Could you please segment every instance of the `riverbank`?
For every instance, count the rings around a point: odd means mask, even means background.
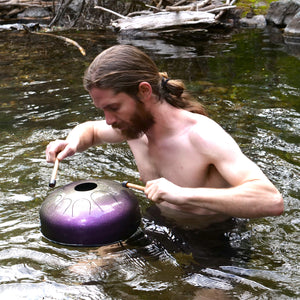
[[[300,10],[300,2],[297,0],[282,0],[274,2],[270,0],[258,0],[254,1],[244,0],[213,0],[191,1],[186,0],[176,1],[145,1],[141,2],[133,1],[106,1],[105,7],[99,6],[95,6],[92,0],[83,1],[75,0],[63,1],[11,0],[0,0],[0,24],[19,24],[36,23],[41,24],[53,29],[57,27],[68,29],[72,28],[87,29],[103,28],[111,26],[118,31],[130,29],[145,30],[150,31],[172,29],[182,27],[191,26],[196,29],[203,28],[208,29],[215,26],[226,28],[244,27],[257,28],[263,28],[268,24],[272,24],[281,28],[286,27],[291,20]],[[145,26],[145,20],[150,17],[154,20]],[[175,22],[165,22],[173,18]],[[143,28],[137,23],[143,23]],[[132,20],[131,26],[127,25]],[[181,13],[180,19],[177,17]],[[163,14],[161,18],[158,17]]]
[[[281,0],[273,2],[269,0],[260,0],[252,2],[248,0],[213,0],[191,1],[187,0],[175,1],[145,1],[141,2],[129,1],[107,1],[105,7],[94,5],[94,1],[90,0],[83,1],[77,0],[60,1],[14,0],[0,0],[0,24],[2,29],[13,29],[17,30],[24,29],[31,31],[48,31],[67,30],[72,28],[81,29],[105,29],[109,28],[118,33],[132,38],[141,37],[158,37],[176,39],[181,38],[196,39],[212,31],[221,33],[241,28],[256,28],[263,29],[268,26],[282,32],[285,42],[292,45],[296,50],[292,51],[298,56],[300,52],[300,0]]]

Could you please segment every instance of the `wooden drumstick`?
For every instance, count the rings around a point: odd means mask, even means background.
[[[59,160],[56,158],[54,165],[54,167],[52,173],[51,178],[49,182],[49,187],[53,188],[54,186],[55,188],[56,182],[56,178],[59,164]]]
[[[124,181],[123,183],[122,181],[122,186],[124,187],[131,188],[143,191],[145,190],[145,187],[140,185],[129,183],[128,181]]]

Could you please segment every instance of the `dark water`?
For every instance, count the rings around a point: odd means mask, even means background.
[[[211,35],[201,39],[164,41],[156,39],[128,39],[102,32],[80,32],[58,33],[77,40],[86,50],[88,55],[84,58],[76,48],[54,38],[18,32],[2,31],[0,35],[0,123],[1,127],[0,146],[0,299],[264,299],[295,299],[300,297],[299,244],[300,214],[299,209],[300,133],[300,60],[280,41],[272,42],[268,33],[252,31],[228,35]],[[127,246],[114,245],[109,248],[72,248],[51,243],[41,236],[39,225],[39,208],[51,191],[48,184],[53,167],[45,162],[44,152],[49,140],[64,138],[72,127],[81,122],[102,117],[101,113],[93,108],[89,97],[82,87],[82,74],[97,53],[116,43],[130,43],[144,49],[170,77],[184,79],[189,87],[206,106],[211,117],[233,135],[245,153],[259,165],[284,196],[286,210],[282,216],[247,221],[239,220],[204,230],[189,232],[163,222],[157,217],[157,213],[142,193],[136,192],[139,198],[143,215],[142,227],[149,237],[147,243]],[[60,164],[57,186],[61,186],[80,179],[103,178],[119,182],[126,180],[138,183],[138,174],[131,154],[126,144],[94,148],[66,160]]]

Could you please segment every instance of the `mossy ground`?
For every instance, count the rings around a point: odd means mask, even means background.
[[[249,13],[253,13],[256,15],[257,15],[261,14],[266,15],[269,8],[271,2],[274,2],[274,0],[238,0],[236,3],[237,7],[242,9],[243,11],[242,16],[240,17],[244,17]]]

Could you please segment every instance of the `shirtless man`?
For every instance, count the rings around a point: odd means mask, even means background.
[[[280,215],[283,211],[283,200],[281,195],[256,164],[246,157],[232,138],[221,127],[208,117],[200,104],[192,100],[181,81],[169,79],[166,73],[160,73],[152,60],[143,52],[132,46],[120,45],[109,48],[98,55],[85,73],[84,86],[91,96],[95,107],[102,109],[105,115],[105,121],[90,121],[76,126],[65,140],[57,140],[49,144],[46,151],[47,162],[54,162],[57,157],[60,161],[74,153],[83,151],[92,146],[108,143],[119,143],[127,141],[134,155],[141,179],[145,184],[145,195],[159,206],[162,211],[189,214],[194,216],[209,215],[218,219],[221,215],[225,218],[232,217],[253,218]]]

